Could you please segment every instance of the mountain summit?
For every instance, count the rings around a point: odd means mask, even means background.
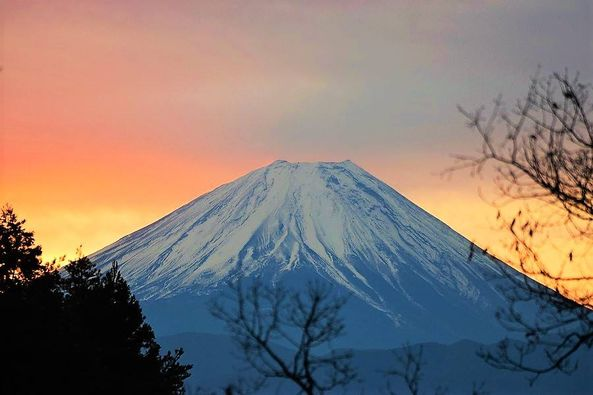
[[[451,341],[466,338],[489,342],[502,334],[494,318],[495,309],[506,302],[493,285],[492,278],[502,278],[498,266],[482,256],[468,263],[469,242],[446,225],[417,206],[390,187],[350,161],[336,162],[295,163],[277,161],[203,195],[152,224],[129,235],[95,253],[92,258],[102,266],[118,260],[122,272],[139,299],[144,301],[148,317],[166,332],[194,330],[213,331],[194,318],[181,322],[179,317],[163,317],[170,311],[184,312],[184,307],[202,303],[235,278],[257,276],[269,282],[284,281],[298,288],[308,279],[322,279],[353,295],[345,313],[351,341],[375,347],[390,346],[408,340]]]

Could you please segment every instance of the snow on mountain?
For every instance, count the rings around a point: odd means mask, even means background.
[[[357,300],[352,308],[358,317],[381,315],[391,323],[374,325],[378,327],[406,328],[405,334],[430,333],[428,326],[438,324],[451,340],[471,334],[479,327],[491,334],[494,310],[504,302],[490,278],[500,276],[496,265],[482,256],[468,263],[469,242],[446,225],[408,200],[393,189],[350,161],[339,162],[295,163],[277,161],[203,195],[154,223],[127,236],[93,254],[92,259],[104,266],[115,260],[119,262],[122,272],[139,299],[150,302],[180,297],[205,298],[239,276],[259,276],[273,282],[283,280],[297,285],[308,279],[320,277],[353,294]],[[469,318],[484,321],[468,328],[463,327]]]

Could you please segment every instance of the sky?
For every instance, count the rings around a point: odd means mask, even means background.
[[[543,72],[580,71],[584,80],[593,81],[593,5],[590,0],[388,1],[148,1],[22,1],[1,3],[0,90],[0,203],[9,203],[34,231],[47,259],[63,255],[73,256],[78,246],[88,254],[149,223],[219,185],[279,159],[294,161],[341,161],[349,158],[467,237],[486,247],[496,242],[495,209],[480,197],[479,188],[488,188],[488,179],[472,178],[462,172],[445,179],[439,174],[453,163],[452,154],[475,152],[479,143],[455,107],[460,104],[473,109],[501,94],[511,102],[525,93],[530,76],[541,66]]]

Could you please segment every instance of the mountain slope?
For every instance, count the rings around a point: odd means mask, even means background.
[[[202,306],[209,297],[237,277],[259,276],[271,282],[282,281],[300,287],[306,280],[322,278],[336,285],[337,290],[354,294],[346,315],[355,338],[376,330],[378,343],[367,343],[373,346],[398,344],[408,338],[418,340],[453,341],[466,337],[487,341],[502,335],[494,320],[494,310],[506,302],[495,288],[492,278],[500,278],[499,269],[490,260],[479,257],[471,263],[467,262],[469,242],[444,224],[350,161],[341,162],[295,163],[276,161],[198,198],[152,224],[95,253],[92,258],[102,266],[117,260],[132,289],[154,315],[147,317],[169,334],[176,331],[167,320],[180,321],[179,317],[167,317],[167,310],[159,307],[178,299],[177,307]],[[211,327],[196,327],[195,323],[179,324],[178,331],[209,331]],[[364,323],[373,323],[369,329]]]

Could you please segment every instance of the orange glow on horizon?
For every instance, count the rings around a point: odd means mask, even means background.
[[[418,4],[408,0],[390,3],[345,2],[307,2],[299,7],[288,2],[269,4],[255,2],[252,9],[232,2],[178,2],[174,8],[158,2],[63,2],[6,2],[1,5],[3,21],[0,82],[0,204],[9,203],[34,232],[47,260],[64,255],[73,258],[79,245],[87,255],[154,221],[209,190],[280,158],[292,161],[338,161],[350,159],[477,244],[494,250],[502,237],[494,220],[496,211],[477,196],[478,186],[489,183],[459,174],[449,181],[436,174],[451,164],[450,153],[469,152],[479,143],[467,130],[454,104],[484,102],[501,89],[523,84],[539,62],[520,64],[508,47],[504,29],[486,30],[504,20],[498,0],[480,8],[467,2]],[[564,260],[562,253],[549,252],[548,260]],[[512,9],[518,15],[534,19],[522,9]],[[522,50],[530,41],[512,43]],[[484,50],[484,39],[493,45]],[[504,249],[493,251],[504,257]]]

